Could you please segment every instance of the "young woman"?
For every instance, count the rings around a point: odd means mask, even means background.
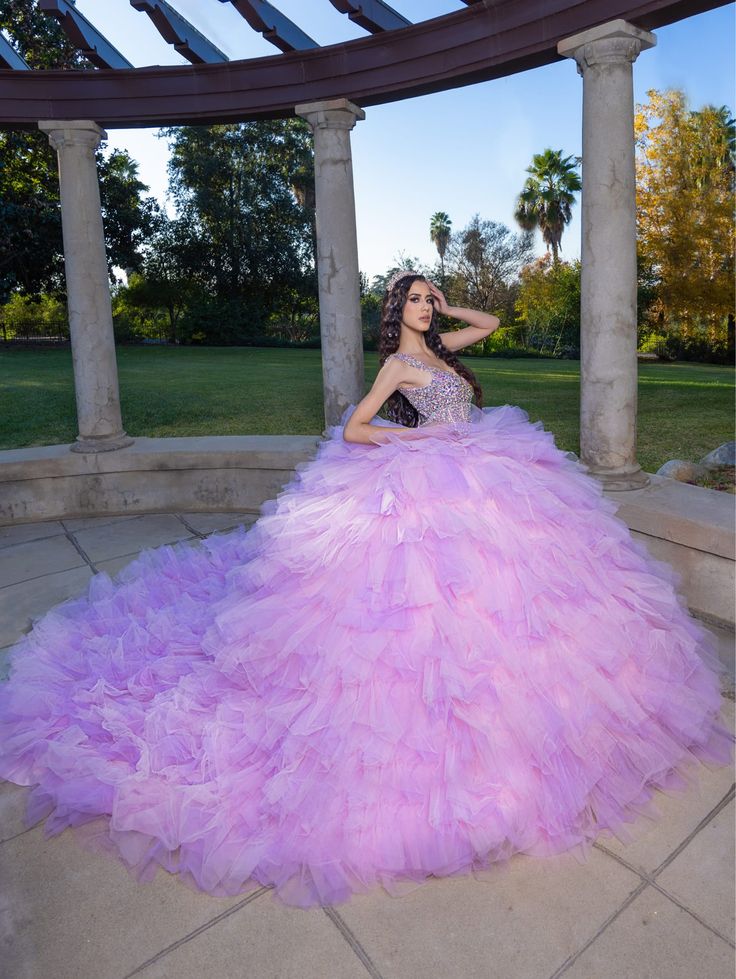
[[[514,405],[480,410],[480,388],[453,352],[496,329],[497,318],[448,306],[439,290],[414,272],[402,272],[388,285],[381,330],[381,368],[373,389],[251,529],[144,553],[115,580],[98,574],[85,597],[52,609],[16,648],[10,678],[0,691],[0,776],[32,788],[28,820],[48,815],[48,832],[106,816],[108,841],[143,879],[160,865],[213,895],[229,895],[269,883],[282,901],[303,906],[336,903],[373,886],[464,872],[522,852],[541,856],[591,844],[601,832],[621,832],[659,788],[671,786],[695,759],[727,764],[732,740],[718,719],[720,693],[710,636],[687,612],[676,593],[674,573],[636,542],[585,468],[556,448],[552,436]],[[470,323],[457,333],[438,334],[437,311]],[[373,417],[385,400],[390,420]]]
[[[384,403],[388,401],[390,417],[405,426],[417,426],[420,409],[415,407],[409,394],[402,394],[402,387],[407,392],[424,388],[437,370],[444,371],[449,377],[460,376],[467,385],[454,387],[462,395],[452,417],[435,406],[431,416],[436,422],[440,418],[451,421],[465,416],[469,410],[468,396],[474,396],[479,407],[482,403],[482,391],[472,372],[455,357],[453,352],[485,338],[501,324],[498,318],[482,312],[461,308],[450,308],[440,290],[426,279],[402,270],[389,282],[383,310],[380,339],[380,355],[382,367],[370,392],[360,403],[345,426],[344,437],[347,441],[360,443],[383,442],[395,435],[371,423]],[[463,320],[471,325],[460,330],[442,334],[438,333],[436,312]]]

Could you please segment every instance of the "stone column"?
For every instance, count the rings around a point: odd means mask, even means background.
[[[632,65],[641,51],[655,45],[655,36],[622,20],[615,20],[566,39],[558,43],[558,53],[575,59],[583,81],[583,111],[581,297],[581,459],[607,489],[634,489],[649,483],[636,458],[637,357],[635,180]]]
[[[363,110],[346,99],[341,98],[296,106],[295,113],[309,122],[314,134],[317,254],[325,420],[328,427],[337,424],[347,406],[358,402],[364,395],[364,369],[360,301],[359,273],[350,133],[356,122],[365,118]]]
[[[109,284],[95,153],[104,132],[95,122],[83,120],[66,121],[40,121],[39,127],[47,136],[58,157],[65,267],[79,434],[71,451],[96,452],[114,450],[133,443],[122,428]]]

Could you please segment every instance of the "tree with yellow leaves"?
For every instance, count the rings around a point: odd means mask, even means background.
[[[684,338],[699,339],[718,346],[725,345],[727,328],[733,331],[734,299],[734,214],[736,161],[734,120],[728,107],[706,106],[698,111],[690,111],[684,92],[649,90],[647,102],[638,106],[635,116],[638,248],[640,265],[655,282],[655,299],[647,312],[665,332],[678,330]]]

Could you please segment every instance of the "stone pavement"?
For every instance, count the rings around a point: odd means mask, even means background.
[[[658,797],[659,820],[641,819],[634,825],[635,841],[625,845],[602,836],[584,863],[571,854],[543,861],[521,856],[482,877],[434,880],[396,899],[379,890],[335,908],[302,911],[277,905],[266,887],[232,900],[213,898],[194,891],[161,871],[151,884],[137,884],[114,858],[88,852],[70,831],[45,841],[42,826],[25,829],[22,817],[26,790],[0,782],[0,975],[5,979],[118,979],[133,975],[151,979],[201,977],[264,979],[537,979],[731,979],[734,972],[734,771],[701,769],[686,792]],[[79,592],[96,571],[117,572],[143,548],[198,537],[254,519],[252,514],[166,514],[84,519],[0,528],[0,671],[11,644],[50,606]],[[723,713],[733,725],[734,701],[726,699]]]

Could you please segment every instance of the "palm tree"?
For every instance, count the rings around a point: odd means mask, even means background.
[[[561,150],[546,149],[543,153],[533,155],[532,164],[526,171],[529,175],[517,200],[514,217],[519,225],[526,231],[540,230],[548,250],[552,249],[554,263],[558,261],[562,235],[572,216],[571,211],[575,193],[581,190],[581,182],[577,170],[579,159],[571,156],[563,158]]]
[[[430,239],[435,244],[440,258],[442,287],[444,288],[445,271],[444,266],[444,258],[450,241],[451,233],[451,220],[446,212],[439,211],[432,215],[430,226]]]
[[[709,153],[703,153],[697,162],[696,173],[696,182],[698,187],[715,175],[720,176],[723,172],[733,175],[736,168],[736,121],[727,106],[717,107],[708,104],[702,110],[689,112],[691,122],[697,126],[703,134],[707,133],[710,138],[703,141],[709,149]]]

